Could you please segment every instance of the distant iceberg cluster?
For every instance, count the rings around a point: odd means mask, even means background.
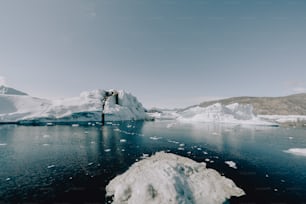
[[[197,122],[202,123],[219,123],[234,124],[257,125],[278,125],[275,123],[269,122],[256,116],[253,112],[253,108],[252,105],[246,104],[241,104],[235,103],[227,105],[222,105],[221,103],[217,103],[207,107],[203,107],[197,106],[188,108],[182,111],[174,111],[171,114],[170,111],[167,111],[167,115],[163,113],[153,113],[152,116],[157,116],[158,119],[165,119],[162,117],[166,115],[166,118],[169,118],[168,115],[172,115],[172,118],[180,122],[187,123],[193,123]]]
[[[102,105],[102,100],[107,93],[114,91],[115,90],[95,90],[81,93],[79,97],[68,98],[52,100],[36,98],[25,94],[14,89],[5,88],[0,94],[0,122],[36,121],[59,122],[66,122],[64,121],[73,122],[101,121]],[[145,111],[145,110],[141,103],[131,94],[121,90],[115,92],[118,94],[117,102],[114,97],[108,97],[105,103],[104,112],[106,121],[140,120],[145,120],[149,118]]]
[[[214,204],[219,204],[223,203],[232,196],[241,196],[245,194],[243,190],[237,187],[233,181],[221,175],[215,170],[206,168],[206,164],[196,162],[188,158],[169,153],[159,152],[152,156],[138,162],[132,165],[129,170],[110,181],[106,188],[107,196],[113,197],[113,204],[119,204],[124,203],[129,204],[140,203],[157,204],[186,203],[201,204],[205,203]]]

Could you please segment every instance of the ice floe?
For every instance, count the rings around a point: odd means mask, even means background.
[[[106,187],[107,196],[112,197],[113,195],[113,204],[133,204],[137,203],[156,204],[186,203],[199,204],[207,203],[210,204],[221,204],[232,196],[241,196],[245,194],[243,190],[237,187],[233,181],[221,175],[215,170],[206,168],[206,164],[196,162],[188,158],[182,157],[171,153],[159,152],[152,156],[135,163],[125,173],[114,178]]]

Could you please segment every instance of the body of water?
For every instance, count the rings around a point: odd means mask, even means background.
[[[306,157],[293,155],[283,152],[290,148],[306,148],[306,129],[298,128],[265,127],[251,126],[232,126],[216,124],[179,124],[172,121],[138,122],[109,123],[105,127],[96,126],[27,126],[5,125],[0,126],[0,203],[16,203],[21,202],[50,203],[60,202],[73,203],[105,203],[105,187],[111,179],[127,170],[129,166],[146,156],[159,151],[171,152],[188,157],[194,160],[207,163],[208,168],[212,168],[231,179],[247,193],[244,197],[230,199],[229,203],[306,203]],[[225,161],[235,161],[237,169],[230,168]]]

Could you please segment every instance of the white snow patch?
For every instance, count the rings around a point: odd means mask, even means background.
[[[160,152],[150,157],[133,164],[125,173],[114,178],[106,187],[107,196],[113,196],[113,204],[133,204],[137,203],[156,204],[165,204],[184,203],[201,204],[205,203],[214,204],[221,204],[232,196],[241,196],[245,194],[244,191],[236,186],[233,181],[221,175],[216,171],[212,169],[207,169],[205,163],[198,163],[190,159],[169,153]]]
[[[291,148],[289,149],[284,151],[284,152],[300,156],[306,156],[306,148]]]
[[[236,163],[232,161],[225,161],[225,162],[228,166],[232,168],[237,169]]]

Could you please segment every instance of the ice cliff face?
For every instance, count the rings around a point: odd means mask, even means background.
[[[0,122],[13,122],[27,120],[40,120],[53,122],[60,121],[76,121],[74,122],[83,121],[101,121],[102,105],[102,101],[105,95],[115,90],[104,91],[106,90],[92,90],[94,91],[82,92],[79,97],[61,99],[55,100],[41,99],[26,95],[17,95],[0,93]],[[118,91],[118,101],[115,100],[114,96],[107,97],[104,108],[105,118],[106,121],[137,120],[144,120],[148,118],[142,105],[134,96],[121,90],[122,91]]]

